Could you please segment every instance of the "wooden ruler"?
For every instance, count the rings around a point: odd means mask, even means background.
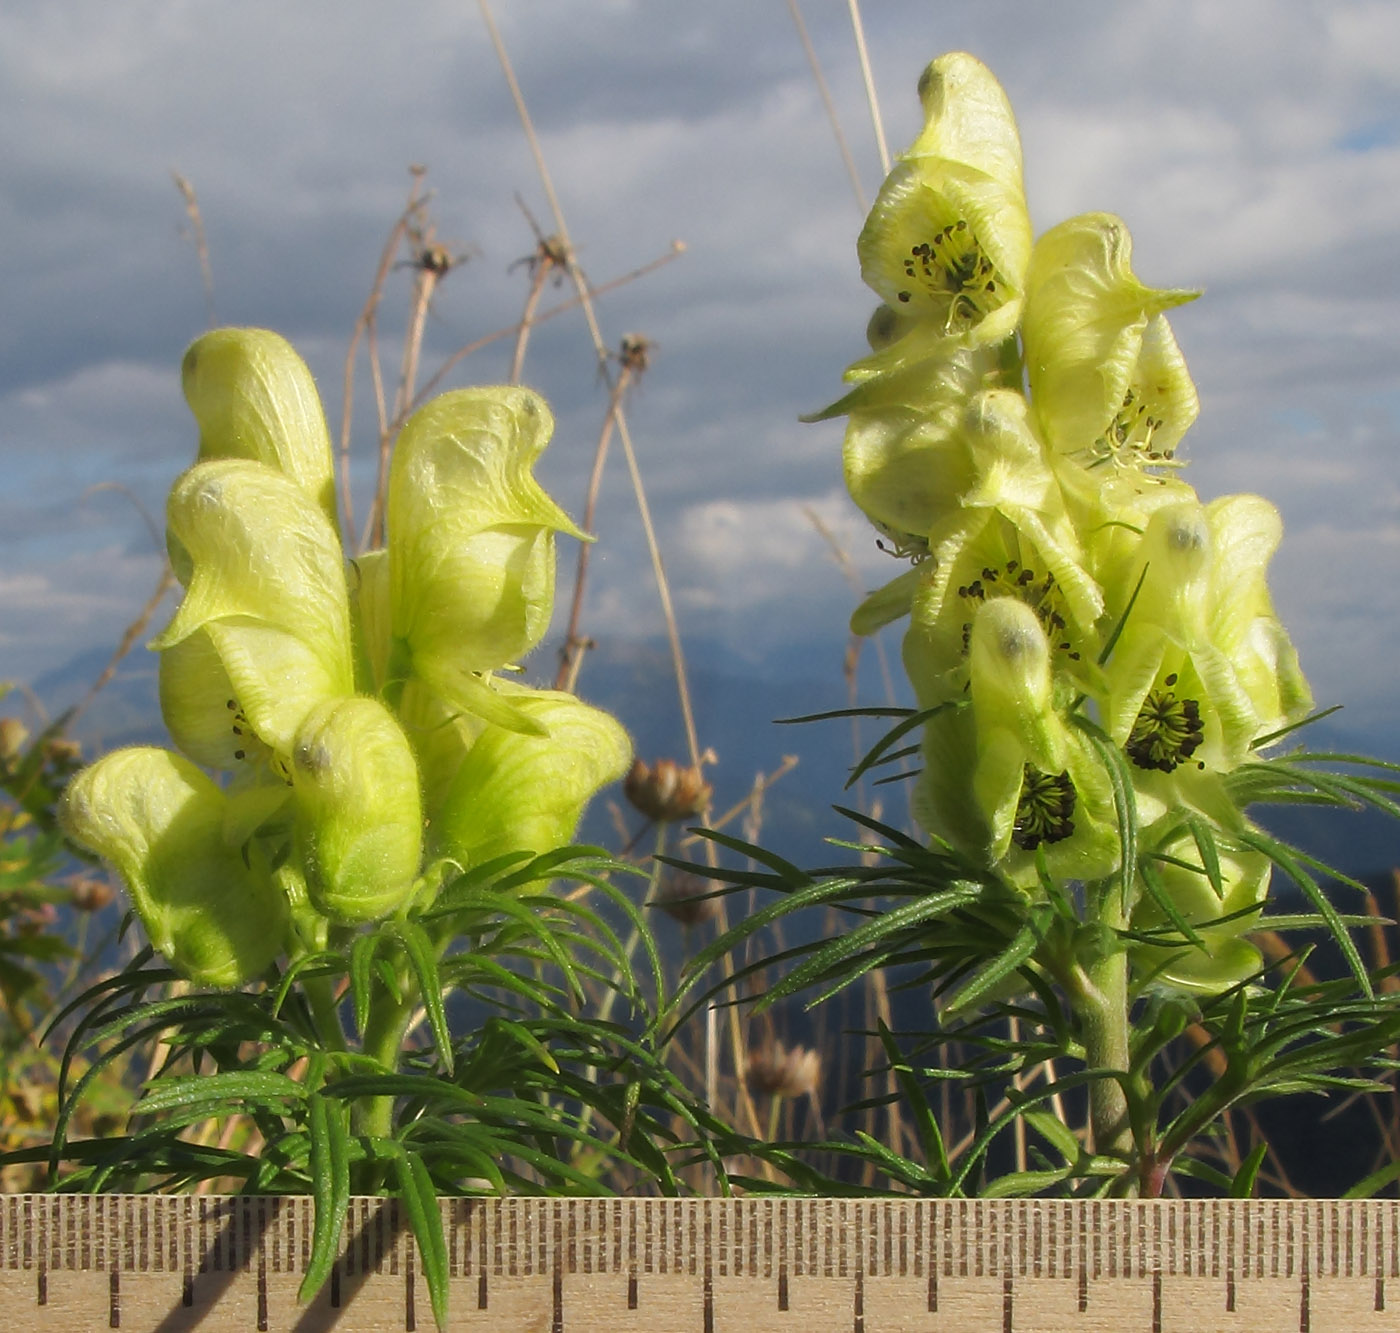
[[[1248,1330],[1275,1333],[1400,1329],[1400,1201],[1058,1201],[531,1199],[442,1201],[451,1273],[451,1327],[549,1333],[717,1333],[791,1329],[806,1333],[892,1333],[896,1330],[1014,1333]],[[295,1294],[311,1254],[312,1208],[308,1198],[17,1195],[0,1197],[0,1305],[14,1329],[255,1330],[427,1330],[434,1325],[415,1247],[394,1201],[354,1198],[332,1277],[310,1306],[298,1306]]]

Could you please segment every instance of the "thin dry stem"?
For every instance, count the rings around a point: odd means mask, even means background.
[[[411,185],[407,204],[392,228],[381,253],[379,264],[368,296],[354,327],[345,359],[342,416],[339,445],[341,504],[347,536],[354,531],[354,514],[350,478],[349,458],[353,409],[353,385],[357,351],[362,337],[367,337],[370,347],[370,364],[381,438],[388,427],[388,415],[377,349],[377,314],[387,279],[400,245],[408,229],[427,201],[420,194],[424,171],[420,166],[411,170]]]
[[[560,664],[554,688],[571,692],[575,691],[585,649],[593,642],[579,634],[582,607],[592,543],[584,542],[579,545],[569,616],[563,644],[560,650]],[[623,364],[610,394],[610,400],[596,448],[586,494],[582,525],[584,531],[593,535],[596,507],[605,463],[621,399],[634,373],[630,365]]]
[[[509,383],[519,384],[536,309],[545,283],[553,275],[557,280],[568,267],[568,253],[562,241],[544,236],[538,224],[518,193],[516,199],[536,238],[536,248],[530,255],[510,267],[523,263],[529,267],[531,281],[518,330],[512,360]]]
[[[509,88],[554,217],[556,233],[566,248],[570,276],[580,297],[601,372],[609,383],[608,355],[585,278],[578,265],[567,225],[524,99],[487,0],[477,1]],[[620,403],[613,404],[612,412],[634,490],[666,621],[681,711],[693,766],[701,765],[701,749],[693,716],[685,666],[668,585],[627,425]],[[761,1133],[758,1114],[743,1077],[745,1051],[735,1006],[728,1006],[728,1029],[741,1106],[754,1134]],[[732,976],[732,962],[726,957],[722,965],[726,977]],[[721,909],[718,928],[724,929],[725,915]],[[712,844],[707,847],[707,858],[716,857]]]
[[[678,240],[672,242],[670,249],[660,257],[605,283],[585,288],[583,293],[564,300],[548,308],[532,320],[531,327],[536,327],[582,305],[585,300],[607,294],[652,272],[682,255],[686,249],[685,244]],[[461,360],[493,343],[519,334],[522,324],[518,322],[494,331],[462,346],[449,356],[424,383],[410,407],[416,407],[434,392],[446,376]]]
[[[394,441],[414,402],[417,373],[427,314],[437,286],[456,261],[433,242],[431,226],[417,227],[410,221],[407,229],[414,246],[415,279],[402,351],[400,377],[392,419],[381,429],[375,489],[360,546],[361,550],[376,549],[384,545],[389,467]]]
[[[542,266],[537,266],[533,272],[517,333],[508,382],[513,385],[520,383],[530,332],[533,326],[535,313],[547,276],[547,270]]]
[[[881,162],[882,175],[889,175],[891,163],[866,43],[860,9],[859,0],[847,0],[852,23],[854,38],[861,68],[862,76]]]
[[[835,139],[852,188],[859,212],[863,215],[868,211],[868,204],[848,142],[840,123],[832,97],[806,26],[796,0],[787,0],[787,6],[810,66],[821,99],[828,116]]]
[[[202,284],[206,303],[206,317],[207,327],[212,328],[216,325],[216,318],[213,281],[209,250],[201,212],[195,190],[191,182],[179,172],[172,170],[171,174],[175,185],[183,199],[200,268]]]

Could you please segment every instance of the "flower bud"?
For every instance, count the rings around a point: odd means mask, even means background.
[[[390,712],[378,701],[363,696],[323,701],[310,711],[297,733],[292,750],[293,794],[297,813],[296,836],[311,902],[319,912],[340,923],[357,923],[381,919],[396,909],[410,895],[418,874],[422,849],[422,817],[417,766],[408,740]]]
[[[1273,866],[1266,855],[1247,849],[1218,851],[1221,893],[1219,897],[1206,872],[1193,837],[1186,833],[1170,841],[1151,863],[1161,889],[1181,917],[1194,928],[1204,947],[1195,946],[1169,924],[1169,918],[1154,897],[1142,888],[1131,920],[1134,932],[1154,932],[1163,943],[1141,944],[1133,950],[1134,965],[1143,976],[1150,975],[1155,985],[1199,995],[1217,994],[1257,973],[1263,961],[1259,950],[1241,936],[1259,926]],[[1230,915],[1236,918],[1217,925],[1208,924]]]
[[[0,767],[8,766],[19,757],[29,739],[29,729],[20,718],[13,717],[0,718]]]
[[[654,896],[648,905],[657,908],[686,928],[691,928],[711,920],[719,915],[723,901],[715,895],[718,887],[714,881],[696,874],[675,870],[664,870],[659,878]]]
[[[182,389],[200,428],[199,460],[242,457],[274,468],[295,483],[317,505],[334,530],[338,530],[332,452],[320,399],[308,367],[287,341],[272,331],[252,328],[220,328],[204,334],[189,346],[182,363]]]
[[[260,974],[282,949],[287,905],[266,876],[247,866],[239,848],[222,837],[226,803],[224,793],[187,758],[157,748],[139,747],[112,752],[80,772],[67,786],[58,812],[63,828],[73,840],[110,862],[122,877],[151,942],[173,966],[198,984],[235,987]]]
[[[552,434],[553,418],[543,400],[525,388],[499,387],[449,392],[431,401],[408,419],[396,447],[389,479],[388,540],[393,646],[390,660],[405,659],[407,668],[445,698],[484,717],[493,697],[479,677],[517,659],[541,640],[553,610],[554,532],[584,536],[533,479],[531,468]],[[499,695],[492,721],[509,721],[509,709]]]
[[[1181,355],[1161,312],[1195,298],[1198,292],[1154,289],[1142,285],[1130,270],[1131,240],[1126,224],[1110,214],[1088,214],[1066,220],[1043,235],[1036,243],[1028,275],[1023,334],[1031,395],[1042,432],[1053,450],[1076,457],[1087,466],[1111,459],[1124,463],[1152,462],[1169,457],[1198,412],[1197,397]]]
[[[115,891],[107,879],[90,876],[82,876],[71,883],[72,904],[76,910],[85,913],[96,913],[108,906],[115,899]]]
[[[507,693],[511,704],[536,723],[543,735],[528,735],[497,726],[486,726],[468,752],[445,799],[434,830],[441,851],[469,865],[478,865],[502,855],[524,850],[539,854],[567,845],[573,837],[585,806],[600,787],[622,776],[631,754],[630,741],[620,724],[608,714],[562,692],[528,690],[518,686]]]

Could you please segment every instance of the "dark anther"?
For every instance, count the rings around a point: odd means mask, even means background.
[[[1024,768],[1023,785],[1013,827],[1012,840],[1018,847],[1033,851],[1042,843],[1053,843],[1069,837],[1074,831],[1073,815],[1077,798],[1073,783],[1065,770],[1056,775],[1048,774],[1028,764]]]
[[[1181,763],[1191,758],[1205,739],[1198,701],[1191,699],[1178,700],[1170,690],[1152,691],[1146,699],[1124,747],[1126,753],[1138,767],[1170,773]]]

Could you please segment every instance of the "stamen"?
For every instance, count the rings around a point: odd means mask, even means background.
[[[1173,690],[1169,688],[1149,693],[1124,747],[1125,752],[1137,767],[1169,773],[1192,756],[1204,741],[1204,729],[1198,702],[1193,699],[1177,699]],[[1164,679],[1167,686],[1175,685],[1178,677],[1174,673]]]
[[[1075,828],[1073,817],[1078,795],[1066,771],[1052,776],[1027,764],[1024,769],[1023,784],[1013,827],[1012,840],[1019,847],[1032,851],[1043,843],[1053,843],[1072,836]]]
[[[1004,281],[965,220],[959,219],[935,233],[932,239],[913,245],[902,262],[902,272],[912,286],[897,291],[897,300],[905,305],[911,302],[917,288],[934,299],[949,298],[945,329],[947,333],[963,332],[1006,303],[1007,295]]]

